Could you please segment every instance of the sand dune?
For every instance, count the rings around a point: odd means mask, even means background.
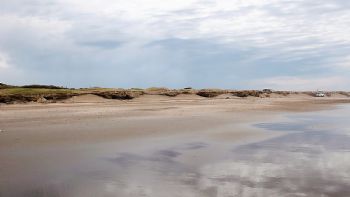
[[[239,99],[240,97],[235,96],[229,93],[230,94],[223,94],[219,95],[216,97],[214,98],[221,99]]]
[[[337,93],[330,93],[330,97],[341,98],[349,98],[349,97],[343,94]]]
[[[86,94],[84,95],[74,96],[71,98],[67,99],[61,102],[68,103],[99,103],[112,101],[99,96],[91,94]]]

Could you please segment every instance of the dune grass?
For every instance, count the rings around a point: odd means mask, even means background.
[[[52,89],[34,88],[18,88],[16,87],[14,88],[0,89],[0,95],[24,95],[43,94],[64,94],[75,93],[79,93],[79,90],[63,89]]]
[[[144,91],[141,89],[133,89],[125,90],[127,89],[105,88],[91,88],[71,89],[58,89],[42,88],[38,88],[18,87],[8,87],[10,88],[6,88],[0,89],[0,95],[4,96],[11,95],[24,95],[22,96],[31,95],[40,95],[61,94],[82,94],[97,93],[110,92],[108,93],[119,92],[123,92],[127,91],[132,92],[137,92]]]
[[[39,98],[44,98],[48,100],[66,99],[75,96],[87,94],[92,94],[109,99],[132,99],[141,95],[147,94],[152,95],[163,95],[171,97],[174,97],[180,94],[195,94],[204,97],[212,98],[222,94],[232,94],[233,96],[244,97],[252,96],[255,97],[270,97],[270,95],[258,90],[234,90],[212,89],[203,89],[199,90],[191,89],[170,89],[163,87],[153,87],[145,89],[137,88],[124,89],[122,88],[107,88],[97,87],[74,89],[70,89],[62,87],[50,85],[37,85],[15,86],[0,83],[0,103],[10,103],[16,101],[28,102],[29,101],[35,101]],[[274,91],[270,93],[279,94],[285,96],[292,94],[305,94],[310,96],[314,96],[314,92],[301,92],[279,91]],[[345,96],[350,97],[350,93],[343,91],[334,92]],[[331,92],[329,92],[330,97]]]

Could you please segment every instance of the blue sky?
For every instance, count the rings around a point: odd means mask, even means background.
[[[170,1],[158,0],[19,0],[0,0],[0,82],[15,84],[53,84],[74,87],[104,86],[109,87],[147,87],[158,86],[176,88],[191,86],[197,88],[215,88],[256,89],[265,88],[299,90],[329,89],[338,90],[350,90],[350,0],[217,0],[174,0]]]

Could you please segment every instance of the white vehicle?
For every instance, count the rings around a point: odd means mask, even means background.
[[[315,96],[318,97],[325,97],[325,94],[323,92],[319,91],[317,92],[316,92]]]

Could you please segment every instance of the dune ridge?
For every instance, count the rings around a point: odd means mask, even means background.
[[[0,83],[0,103],[8,104],[33,102],[38,103],[74,102],[103,102],[109,100],[132,100],[139,97],[144,99],[136,99],[139,100],[150,100],[150,98],[166,98],[179,100],[184,99],[191,99],[210,98],[223,99],[246,98],[250,97],[261,98],[311,98],[316,96],[316,91],[284,91],[262,90],[236,90],[214,89],[199,89],[199,90],[190,88],[178,89],[173,89],[153,87],[145,89],[133,88],[129,89],[113,88],[85,88],[75,89],[49,85],[36,85],[16,86],[8,85]],[[342,91],[325,91],[325,97],[334,98],[350,98],[350,92]]]

